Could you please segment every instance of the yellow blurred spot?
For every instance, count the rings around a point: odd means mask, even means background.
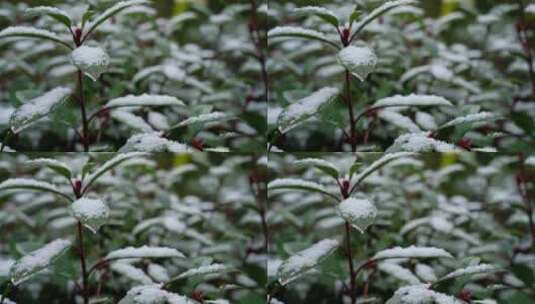
[[[457,161],[457,154],[455,153],[443,153],[442,156],[440,164],[440,167],[446,167],[456,163]]]
[[[173,162],[174,166],[177,167],[187,164],[191,162],[191,156],[188,154],[175,154],[175,156]]]

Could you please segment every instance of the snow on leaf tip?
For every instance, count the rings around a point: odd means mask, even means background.
[[[187,271],[177,276],[176,279],[182,279],[191,277],[196,276],[200,276],[214,274],[219,274],[227,272],[231,270],[231,268],[225,265],[221,264],[210,264],[212,265],[207,265],[187,270]]]
[[[326,87],[315,92],[311,95],[293,103],[284,110],[280,115],[278,119],[279,129],[281,133],[285,133],[296,127],[316,114],[322,106],[333,101],[338,96],[339,92],[338,88]]]
[[[46,268],[50,265],[71,246],[71,242],[69,240],[57,239],[38,249],[25,255],[11,266],[10,275],[11,280],[14,285],[18,285],[32,277],[35,274]]]
[[[31,166],[43,166],[47,167],[51,169],[57,173],[69,179],[72,177],[72,172],[70,167],[66,164],[60,161],[54,159],[46,158],[39,158],[37,159],[33,159],[27,162],[26,163]]]
[[[479,113],[471,114],[464,116],[456,118],[452,120],[440,127],[440,128],[444,128],[465,124],[480,123],[484,123],[494,121],[500,118],[498,114],[487,112],[481,112]]]
[[[48,92],[41,96],[28,101],[14,111],[11,116],[10,121],[11,130],[16,134],[32,125],[39,120],[45,117],[55,109],[59,105],[64,102],[72,94],[72,90],[69,88],[59,87]]]
[[[172,127],[172,129],[178,127],[183,127],[189,125],[203,123],[223,122],[232,118],[232,116],[226,113],[222,112],[214,112],[210,113],[202,114],[196,116],[190,117],[183,121]]]
[[[94,233],[104,224],[105,224],[110,214],[110,209],[103,201],[96,199],[85,198],[81,198],[73,202],[70,206],[70,211],[73,216],[74,217]]]
[[[362,233],[374,222],[377,215],[377,209],[374,204],[368,198],[364,197],[351,197],[346,199],[337,205],[337,210],[340,216],[358,230]]]
[[[415,133],[404,134],[398,137],[394,142],[387,150],[388,153],[403,151],[412,152],[457,152],[461,151],[454,146],[454,145],[429,137],[427,133],[423,132]]]
[[[325,239],[318,242],[306,249],[296,253],[280,265],[277,275],[280,284],[285,285],[293,281],[303,274],[312,269],[319,264],[334,252],[339,245],[338,241],[333,239]]]
[[[105,50],[99,47],[81,46],[73,51],[70,56],[72,63],[79,69],[83,72],[91,79],[95,82],[100,76],[100,75],[106,71],[110,62],[110,57],[105,51]]]
[[[338,62],[345,68],[351,72],[354,76],[358,78],[361,82],[365,80],[368,75],[373,72],[377,63],[377,57],[371,48],[364,46],[365,47],[348,46],[340,51],[337,56]]]

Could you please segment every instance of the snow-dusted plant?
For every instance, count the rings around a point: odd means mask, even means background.
[[[533,270],[522,258],[533,247],[529,211],[517,213],[514,220],[507,214],[516,205],[531,211],[525,187],[533,182],[516,176],[518,171],[531,170],[524,159],[506,156],[489,157],[484,154],[419,154],[398,152],[390,154],[357,153],[357,155],[316,153],[307,156],[275,153],[270,157],[269,167],[276,178],[268,184],[270,213],[268,220],[272,237],[268,259],[269,297],[271,303],[303,303],[312,297],[317,301],[332,301],[336,303],[479,303],[506,301],[529,296]],[[520,229],[521,233],[506,246],[500,245],[510,229]]]
[[[314,150],[333,151],[362,150],[385,151],[397,140],[394,150],[437,152],[464,150],[490,152],[497,148],[509,150],[509,143],[533,142],[528,134],[533,130],[534,113],[529,101],[534,97],[532,91],[533,50],[527,38],[533,32],[528,25],[530,16],[524,12],[526,4],[521,1],[516,5],[498,3],[486,5],[485,11],[479,11],[470,4],[460,3],[443,10],[444,16],[434,17],[436,12],[441,10],[439,2],[431,4],[417,0],[358,1],[352,2],[333,0],[301,7],[284,1],[272,5],[271,9],[278,14],[268,35],[273,61],[270,66],[273,92],[268,111],[271,147],[289,151]],[[498,58],[514,69],[514,76],[495,63]],[[516,26],[518,34],[513,31],[517,21],[523,26]],[[522,75],[531,81],[518,81]],[[461,34],[468,28],[470,35]],[[498,100],[502,100],[502,106],[497,106]]]
[[[225,303],[263,299],[265,280],[265,254],[268,232],[261,233],[265,216],[265,184],[263,177],[266,162],[256,157],[238,155],[222,158],[215,154],[150,154],[133,152],[110,155],[98,153],[92,154],[67,154],[51,158],[33,158],[17,153],[5,153],[0,158],[0,166],[8,172],[10,177],[0,183],[0,230],[10,232],[0,235],[0,300],[3,304],[26,301],[23,299],[70,301],[89,303],[101,301],[142,304],[166,301],[170,303]],[[15,247],[4,246],[11,242]]]

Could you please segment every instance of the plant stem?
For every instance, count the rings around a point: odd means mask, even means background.
[[[350,291],[349,289],[350,294],[351,304],[355,304],[356,302],[356,282],[355,271],[352,259],[353,255],[351,247],[351,240],[350,235],[351,231],[351,227],[350,223],[346,221],[345,223],[346,239],[346,250],[350,275]]]
[[[12,133],[11,129],[9,129],[6,131],[6,135],[4,137],[0,147],[0,152],[4,152],[4,150],[7,144],[7,142],[9,139]]]
[[[88,121],[85,106],[84,94],[83,83],[83,74],[81,70],[78,70],[78,77],[79,97],[79,101],[82,118],[83,126],[82,137],[81,139],[84,146],[84,152],[88,152],[89,151],[88,130]]]
[[[0,299],[0,304],[4,304],[4,302],[8,295],[10,290],[11,290],[11,283],[9,280],[5,287]]]
[[[87,271],[86,267],[85,254],[83,242],[83,234],[82,225],[80,221],[78,221],[78,231],[79,245],[79,249],[80,253],[79,253],[82,272],[82,295],[84,300],[84,304],[88,304],[89,302],[87,286],[88,286],[87,282],[88,280]]]
[[[351,87],[351,76],[350,72],[346,69],[345,73],[346,83],[345,82],[346,88],[346,101],[350,118],[350,136],[349,140],[352,148],[352,151],[355,152],[356,150],[356,124],[353,106],[352,100]]]
[[[255,0],[250,0],[252,10],[251,19],[251,23],[253,27],[253,31],[251,33],[251,37],[256,47],[258,55],[258,59],[261,66],[261,70],[262,80],[264,84],[264,91],[266,102],[269,98],[269,82],[267,69],[266,62],[266,56],[263,50],[267,50],[267,45],[266,41],[261,34],[261,30],[259,27],[257,10],[258,8]],[[256,40],[253,33],[253,32],[256,33]],[[260,27],[265,28],[265,25]]]

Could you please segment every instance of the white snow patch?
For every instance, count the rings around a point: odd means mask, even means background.
[[[438,258],[442,257],[447,258],[453,258],[453,256],[449,253],[443,249],[434,247],[423,247],[412,246],[403,248],[401,247],[396,247],[389,249],[384,250],[379,252],[374,255],[372,259],[375,260],[389,259],[398,258]]]
[[[132,258],[183,258],[185,257],[182,253],[177,250],[173,248],[165,247],[157,247],[144,246],[140,247],[129,247],[113,251],[106,255],[105,260],[123,259]]]

